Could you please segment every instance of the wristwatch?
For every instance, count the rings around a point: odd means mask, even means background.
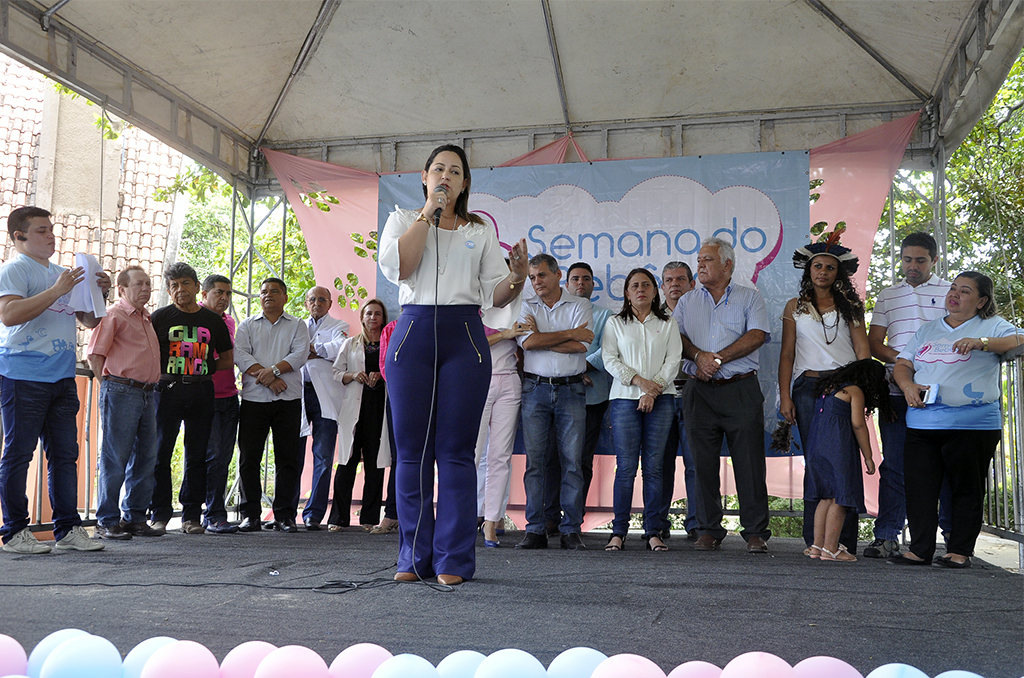
[[[281,376],[281,372],[279,368],[275,365],[272,366],[272,371],[276,378]]]
[[[990,338],[988,337],[981,337],[980,340],[982,344],[982,350],[987,352],[989,349],[989,344]]]

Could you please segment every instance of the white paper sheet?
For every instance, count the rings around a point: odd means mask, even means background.
[[[76,311],[91,312],[98,318],[105,317],[106,313],[105,301],[97,282],[96,273],[103,270],[95,256],[79,252],[75,254],[75,266],[84,268],[84,279],[72,289],[69,305]]]

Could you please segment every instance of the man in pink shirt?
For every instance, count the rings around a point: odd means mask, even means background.
[[[146,306],[151,296],[151,278],[140,266],[129,266],[117,276],[119,301],[111,307],[92,334],[85,353],[95,376],[101,379],[100,404],[103,435],[99,463],[97,525],[94,536],[103,539],[126,540],[136,536],[162,536],[166,530],[149,527],[145,517],[152,497],[157,446],[155,389],[160,377],[159,346]],[[125,488],[125,496],[119,510],[118,501],[122,484]]]
[[[230,463],[234,454],[240,405],[235,372],[233,368],[218,370],[213,374],[214,394],[213,421],[209,438],[206,461],[207,469],[206,508],[202,523],[207,534],[226,534],[238,532],[237,526],[228,522],[225,501],[226,487]],[[206,277],[201,284],[201,305],[219,314],[227,326],[232,344],[234,344],[236,324],[232,315],[227,312],[232,298],[232,288],[229,278],[219,274],[213,274]]]

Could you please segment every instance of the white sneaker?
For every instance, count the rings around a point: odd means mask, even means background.
[[[3,551],[24,554],[43,554],[51,552],[51,547],[38,541],[29,528],[25,528],[17,533],[6,543],[2,547]]]
[[[56,542],[55,547],[58,550],[99,551],[103,549],[105,545],[101,542],[90,538],[82,526],[74,526],[63,538]]]

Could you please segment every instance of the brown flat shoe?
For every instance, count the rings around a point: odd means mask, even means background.
[[[695,544],[695,550],[702,551],[709,551],[718,550],[722,541],[717,539],[708,534],[704,534],[699,537]]]
[[[419,577],[415,573],[411,572],[397,572],[394,576],[394,581],[399,582],[412,582],[419,581]]]
[[[450,586],[455,586],[461,584],[464,580],[461,576],[455,575],[451,575],[439,574],[437,577],[437,582],[440,584]]]

